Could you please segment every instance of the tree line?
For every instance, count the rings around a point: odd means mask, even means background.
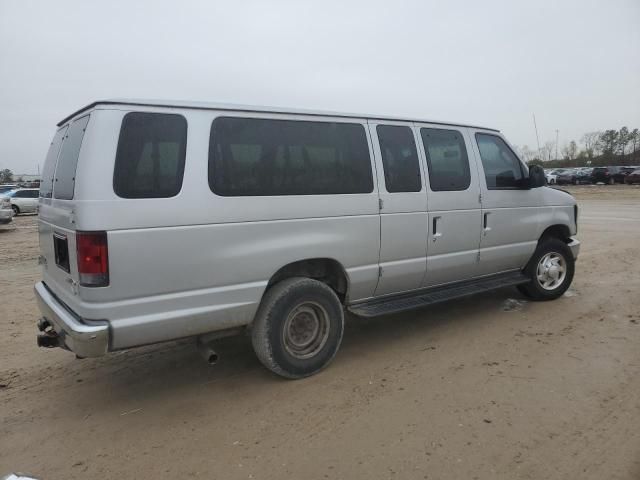
[[[584,133],[579,142],[572,140],[559,149],[554,141],[545,142],[538,150],[532,150],[526,145],[516,148],[522,159],[529,165],[538,164],[548,168],[559,167],[569,167],[623,165],[640,165],[640,130],[637,128],[630,130],[625,126],[618,130],[614,129]]]

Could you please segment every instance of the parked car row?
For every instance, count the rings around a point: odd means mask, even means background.
[[[39,189],[29,188],[17,188],[14,186],[0,185],[0,223],[9,223],[14,215],[18,215],[24,213],[35,213],[38,209]],[[5,187],[13,187],[8,189]]]
[[[638,166],[608,166],[604,167],[596,167],[592,168],[586,167],[572,168],[546,169],[545,174],[548,184],[552,185],[575,184],[573,185],[603,183],[607,184],[624,183],[630,184],[638,182],[637,177],[637,173],[640,169]],[[632,174],[636,175],[627,181],[627,178]]]

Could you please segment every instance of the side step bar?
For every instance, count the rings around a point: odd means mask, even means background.
[[[367,317],[374,317],[411,310],[457,298],[482,293],[500,288],[528,283],[530,279],[520,272],[510,272],[463,282],[458,282],[454,284],[422,290],[408,294],[402,294],[389,297],[375,299],[351,305],[347,307],[350,312],[358,316]]]

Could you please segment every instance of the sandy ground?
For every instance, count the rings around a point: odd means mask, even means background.
[[[46,479],[106,478],[309,479],[401,478],[412,479],[640,479],[640,187],[573,187],[581,207],[580,239],[584,242],[573,286],[563,298],[549,303],[528,303],[512,289],[372,321],[350,318],[342,349],[331,367],[315,377],[294,382],[278,379],[260,366],[244,336],[219,342],[220,363],[213,368],[204,364],[190,342],[163,344],[91,360],[78,360],[65,351],[38,349],[35,345],[37,310],[31,287],[39,277],[35,217],[17,217],[14,229],[0,232],[0,474],[18,470]]]

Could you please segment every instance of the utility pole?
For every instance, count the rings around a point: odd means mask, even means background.
[[[537,145],[538,151],[538,155],[540,155],[540,148],[538,132],[537,127],[536,121],[535,114],[533,114],[533,119],[536,136]]]
[[[557,162],[558,158],[558,135],[559,131],[560,130],[556,129],[556,150],[555,159]]]

